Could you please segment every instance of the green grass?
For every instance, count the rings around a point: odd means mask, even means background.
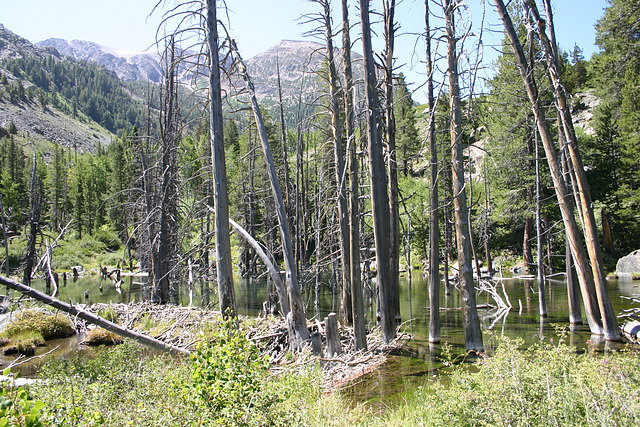
[[[322,390],[319,369],[313,366],[278,375],[268,374],[250,343],[237,337],[223,338],[217,333],[215,347],[202,347],[191,359],[149,354],[147,350],[129,342],[115,348],[98,350],[93,358],[50,361],[40,375],[49,381],[31,388],[34,397],[45,402],[45,425],[68,426],[74,425],[147,426],[176,425],[391,426],[490,426],[528,425],[535,426],[560,425],[640,425],[640,365],[637,354],[631,351],[602,354],[576,354],[569,345],[548,343],[521,350],[522,342],[500,339],[489,357],[473,365],[455,365],[445,379],[428,380],[403,402],[382,411],[348,401],[339,393],[326,395]]]

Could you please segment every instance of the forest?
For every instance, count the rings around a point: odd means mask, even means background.
[[[290,350],[299,352],[310,338],[307,319],[319,314],[318,293],[327,285],[338,296],[340,322],[351,327],[356,350],[367,350],[367,331],[376,320],[364,317],[363,289],[375,287],[378,324],[383,343],[394,341],[401,318],[399,273],[421,269],[429,279],[430,307],[429,342],[440,343],[439,294],[460,292],[466,351],[481,353],[486,347],[476,308],[476,283],[504,265],[534,274],[538,278],[540,315],[545,316],[545,277],[561,271],[574,278],[571,322],[582,322],[579,305],[591,333],[619,342],[621,334],[604,279],[620,257],[640,247],[640,43],[640,6],[634,0],[610,0],[596,27],[598,52],[587,60],[577,45],[564,52],[556,42],[551,1],[490,2],[498,11],[504,33],[500,55],[492,65],[492,76],[482,83],[469,50],[481,41],[469,32],[467,2],[455,0],[425,1],[425,84],[429,101],[422,106],[413,100],[393,50],[399,24],[394,18],[395,0],[383,0],[373,12],[369,0],[360,0],[356,17],[347,1],[313,0],[318,11],[302,17],[308,36],[323,42],[323,67],[314,72],[324,91],[316,101],[285,108],[283,101],[268,111],[260,106],[248,69],[220,20],[222,1],[184,2],[164,13],[165,22],[178,22],[174,32],[158,42],[163,46],[164,83],[142,89],[125,85],[103,67],[51,56],[1,60],[0,99],[16,104],[34,103],[78,117],[80,113],[114,133],[113,142],[90,153],[54,145],[36,146],[12,124],[0,142],[0,183],[3,230],[2,271],[28,284],[38,273],[34,263],[46,252],[53,271],[70,271],[73,266],[124,268],[148,273],[154,304],[171,304],[192,273],[217,282],[216,310],[235,318],[234,276],[270,276],[279,311],[287,323]],[[384,38],[384,50],[375,53],[371,43],[372,31]],[[575,117],[585,111],[594,114],[587,126],[574,125]],[[356,67],[351,58],[356,44],[363,54]],[[334,23],[331,8],[341,9],[341,22]],[[187,68],[193,77],[188,83],[178,78]],[[185,46],[198,39],[198,55]]]

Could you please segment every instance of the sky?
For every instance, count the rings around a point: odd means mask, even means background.
[[[142,51],[154,47],[157,31],[163,15],[176,1],[166,0],[0,0],[0,22],[10,30],[34,43],[49,38],[86,40],[117,49]],[[306,0],[226,0],[229,11],[228,16],[218,17],[229,26],[231,34],[236,40],[244,58],[248,59],[268,49],[284,39],[302,40],[304,32],[312,29],[311,25],[302,23],[301,15],[319,11],[318,5]],[[397,62],[415,91],[414,100],[423,101],[424,91],[418,87],[424,80],[423,48],[418,35],[424,31],[424,0],[397,0],[396,20],[400,23],[396,45]],[[594,23],[602,16],[607,0],[552,0],[558,42],[564,50],[571,50],[575,43],[582,48],[587,59],[596,51]],[[483,60],[488,64],[498,56],[496,50],[502,37],[500,23],[492,1],[468,0],[475,34],[479,34],[483,9],[481,5],[486,4],[485,24],[483,31],[484,47]],[[334,26],[340,26],[340,1],[333,0]],[[359,22],[358,12],[353,5],[350,15],[351,24]],[[372,0],[371,9],[381,11],[381,0]],[[374,24],[374,31],[382,35],[382,26]],[[382,44],[374,42],[374,49],[381,52]],[[476,52],[468,42],[471,56],[475,58]],[[352,30],[352,40],[357,37],[357,27]],[[360,42],[356,41],[355,50],[360,52]],[[430,25],[435,26],[438,20],[434,16]],[[159,10],[150,13],[159,1]],[[355,5],[356,0],[350,0],[350,4]],[[340,37],[335,41],[340,45]]]

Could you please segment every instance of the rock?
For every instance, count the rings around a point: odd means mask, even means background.
[[[640,250],[636,250],[618,260],[616,268],[616,272],[619,276],[624,277],[628,277],[635,273],[640,273]]]

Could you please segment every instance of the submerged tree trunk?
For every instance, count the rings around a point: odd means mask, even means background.
[[[551,173],[555,190],[569,242],[579,278],[588,322],[592,333],[599,335],[603,334],[600,311],[595,294],[595,289],[592,272],[584,250],[583,243],[575,219],[567,190],[559,168],[558,156],[554,144],[538,94],[537,87],[532,72],[529,68],[519,40],[505,6],[502,0],[495,0],[500,15],[514,51],[522,79],[525,85],[540,134]]]
[[[385,50],[384,54],[385,88],[385,111],[387,146],[387,161],[390,232],[389,265],[391,270],[390,275],[390,303],[393,308],[396,325],[401,324],[401,317],[399,299],[399,253],[400,241],[398,189],[397,162],[394,109],[393,104],[394,100],[393,79],[393,60],[395,37],[395,0],[384,0],[383,4],[384,16],[384,28]]]
[[[435,123],[435,105],[433,79],[434,72],[431,54],[431,33],[429,21],[429,0],[425,0],[426,61],[427,69],[427,90],[429,118],[428,123],[428,135],[430,154],[430,191],[429,228],[429,286],[430,308],[429,333],[429,342],[434,343],[440,342],[441,338],[440,311],[440,285],[439,262],[439,233],[438,208],[438,172],[437,145]]]
[[[582,222],[587,249],[594,279],[596,292],[603,323],[605,339],[612,341],[621,341],[621,335],[616,316],[609,296],[605,277],[601,250],[598,239],[597,230],[590,192],[580,153],[576,144],[576,136],[570,109],[567,103],[564,87],[561,82],[558,55],[556,50],[547,36],[546,31],[547,25],[554,40],[555,38],[551,8],[549,0],[545,0],[548,22],[541,19],[534,1],[528,5],[538,26],[538,33],[547,58],[548,67],[547,72],[551,79],[553,86],[555,104],[562,120],[560,130],[564,132],[571,161],[576,175],[579,193],[579,201],[583,215]]]
[[[343,42],[344,103],[345,109],[345,123],[348,157],[349,183],[349,199],[350,255],[349,259],[351,264],[350,269],[351,297],[355,347],[359,350],[367,350],[362,284],[361,279],[360,254],[360,238],[359,227],[360,223],[359,208],[359,191],[358,160],[356,152],[356,143],[353,96],[353,80],[351,62],[351,48],[350,31],[347,0],[342,0]]]
[[[388,193],[388,178],[385,166],[381,135],[381,124],[376,86],[375,64],[373,58],[369,11],[369,0],[359,0],[361,20],[366,92],[368,145],[369,158],[372,212],[376,257],[377,281],[379,296],[379,309],[381,317],[381,326],[383,342],[387,343],[396,337],[395,313],[394,308],[390,303],[392,290],[390,288],[391,280],[390,255],[389,251],[390,247],[390,223]]]
[[[229,228],[228,194],[223,128],[218,39],[216,0],[207,0],[207,41],[209,57],[209,100],[211,151],[212,158],[215,222],[216,262],[220,309],[224,316],[228,315],[236,317],[236,304],[233,283],[233,277]]]
[[[273,194],[281,237],[288,288],[289,295],[290,311],[287,317],[287,321],[290,332],[290,344],[293,350],[297,350],[302,347],[303,342],[309,340],[309,334],[306,323],[306,316],[298,281],[297,269],[293,252],[293,246],[284,202],[274,163],[264,122],[255,93],[254,87],[244,63],[233,40],[231,47],[235,54],[239,63],[239,70],[244,81],[250,97],[253,111],[261,141],[270,182]]]
[[[465,192],[464,161],[462,143],[460,104],[460,91],[458,77],[457,50],[456,43],[454,15],[458,2],[454,0],[444,0],[444,9],[446,24],[446,36],[447,40],[451,126],[451,148],[453,179],[453,190],[455,214],[460,284],[464,327],[465,331],[465,346],[468,351],[483,351],[483,343],[476,303],[476,297],[472,266],[471,244],[470,240],[466,197]]]

